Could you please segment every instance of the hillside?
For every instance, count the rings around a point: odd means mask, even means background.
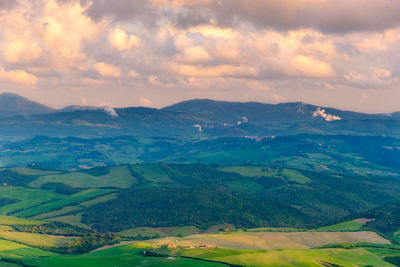
[[[366,176],[332,174],[281,167],[263,166],[226,166],[195,164],[176,164],[152,163],[148,164],[123,165],[111,167],[99,167],[86,170],[62,171],[37,167],[25,168],[20,167],[1,169],[0,174],[0,213],[9,215],[54,221],[73,224],[82,228],[95,229],[101,232],[117,232],[137,227],[161,227],[194,226],[204,230],[213,225],[228,223],[240,228],[265,227],[312,227],[345,217],[396,201],[400,201],[400,181],[397,177],[364,175]]]

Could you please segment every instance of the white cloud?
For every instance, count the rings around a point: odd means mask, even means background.
[[[115,110],[111,107],[104,107],[104,111],[109,115],[114,118],[118,118],[119,116]]]

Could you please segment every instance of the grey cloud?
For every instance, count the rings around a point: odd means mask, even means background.
[[[114,21],[129,20],[137,20],[143,22],[144,24],[153,26],[157,24],[158,20],[162,17],[160,15],[160,11],[155,7],[147,0],[121,0],[117,1],[101,0],[95,0],[86,13],[94,19],[99,19],[105,16],[111,17]]]
[[[223,0],[219,1],[213,1],[206,6],[199,6],[200,14],[204,14],[204,10],[208,9],[210,15],[222,25],[231,26],[243,22],[248,22],[258,27],[271,27],[281,30],[287,30],[306,27],[315,28],[324,32],[337,33],[355,31],[376,31],[394,27],[400,24],[400,2],[393,0],[384,1],[380,0],[372,0],[368,1],[356,0],[339,0],[322,2],[305,0],[301,1],[281,0],[256,0],[252,1],[240,0]],[[190,20],[191,16],[186,14],[177,19],[183,25],[188,25],[196,23],[196,20]],[[199,12],[195,9],[190,10],[194,13]]]
[[[16,5],[16,1],[14,0],[1,0],[0,3],[0,10],[3,9],[10,9]]]
[[[210,19],[213,19],[222,26],[234,26],[243,22],[248,22],[257,27],[266,28],[270,27],[280,30],[287,30],[308,27],[317,29],[323,32],[336,33],[359,31],[378,31],[400,25],[400,1],[394,0],[371,0],[367,1],[361,0],[335,0],[323,1],[301,0],[297,1],[287,0],[229,0],[199,1],[195,6],[186,6],[178,8],[156,7],[146,0],[121,0],[117,1],[97,0],[89,9],[88,14],[94,18],[99,18],[105,16],[110,16],[117,20],[139,20],[146,24],[154,25],[160,20],[167,20],[185,28],[201,24],[209,23]]]

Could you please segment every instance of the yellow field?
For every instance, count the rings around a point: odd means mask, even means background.
[[[4,231],[0,231],[0,238],[23,243],[24,244],[34,246],[59,247],[68,246],[69,243],[74,241],[74,239],[70,237],[65,237],[42,234],[20,232]]]
[[[328,244],[345,243],[355,243],[364,242],[384,244],[390,244],[390,242],[374,233],[365,231],[363,232],[233,232],[213,234],[201,234],[188,236],[183,238],[169,237],[150,240],[149,242],[159,245],[164,244],[173,243],[184,246],[197,246],[202,243],[205,243],[212,247],[219,247],[235,249],[306,249],[320,246]]]
[[[300,266],[309,267],[338,266],[348,267],[365,266],[370,266],[389,267],[393,265],[384,261],[379,254],[362,248],[348,250],[344,249],[289,250],[276,250],[260,251],[254,250],[242,251],[234,250],[232,251],[220,249],[186,249],[180,252],[181,256],[186,256],[224,262],[239,265],[257,267],[277,267],[275,266],[286,267]]]

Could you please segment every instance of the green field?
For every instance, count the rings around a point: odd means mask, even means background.
[[[79,206],[85,208],[90,207],[97,204],[109,201],[109,200],[113,200],[113,199],[117,198],[117,193],[113,193],[111,194],[110,194],[102,196],[86,201],[80,203]]]
[[[298,183],[303,184],[309,183],[311,180],[303,175],[298,171],[291,169],[284,168],[280,169],[263,166],[227,166],[225,167],[221,167],[217,169],[228,172],[232,172],[237,173],[243,176],[252,177],[271,177],[282,178],[290,182]]]
[[[49,221],[66,223],[72,225],[80,227],[85,229],[89,229],[91,228],[87,225],[82,223],[82,213],[77,213],[77,214],[61,216],[52,218],[49,219]]]
[[[158,164],[135,164],[130,166],[136,172],[145,178],[145,179],[150,181],[155,184],[175,184],[176,182],[170,179],[166,173],[160,168]]]
[[[87,267],[88,266],[94,267],[99,266],[99,267],[108,266],[128,267],[135,266],[181,266],[196,267],[227,266],[223,264],[212,263],[196,260],[179,258],[177,257],[147,257],[140,254],[145,248],[138,248],[133,245],[128,245],[126,246],[116,247],[87,254],[82,255],[62,256],[63,255],[40,258],[24,258],[23,261],[28,264],[36,266],[52,267],[65,266]]]
[[[277,169],[260,166],[227,166],[223,167],[220,167],[219,170],[220,170],[228,172],[232,172],[237,173],[244,176],[253,177],[273,177],[278,175],[278,171]]]
[[[21,167],[15,167],[17,168],[12,168],[10,169],[22,175],[35,176],[40,176],[54,174],[60,173],[63,171],[49,170],[45,170],[29,168]]]
[[[28,185],[35,188],[40,188],[43,184],[50,183],[63,183],[71,187],[84,188],[116,187],[121,188],[127,188],[137,181],[131,174],[127,165],[123,166],[119,166],[107,168],[107,173],[103,175],[97,176],[84,172],[72,172],[64,174],[54,174],[42,176],[35,180]]]
[[[41,190],[37,189],[32,189],[20,187],[0,187],[0,198],[19,200],[17,202],[0,207],[0,214],[6,215],[14,212],[20,210],[28,209],[29,208],[34,207],[42,203],[64,198],[64,196],[56,193],[52,191]]]
[[[39,220],[34,220],[16,217],[12,216],[8,216],[0,215],[0,225],[34,225],[47,223],[47,222]]]
[[[298,171],[290,169],[282,169],[281,172],[281,176],[285,178],[287,181],[296,183],[305,184],[309,183],[311,180],[303,175]]]
[[[44,213],[31,217],[33,219],[44,219],[51,218],[63,215],[67,213],[71,213],[72,212],[81,210],[82,209],[78,206],[66,206],[62,208],[61,209],[49,212]]]
[[[347,221],[343,222],[333,225],[321,227],[316,230],[318,231],[355,231],[360,230],[360,229],[363,225],[363,223],[353,220],[349,221]]]
[[[59,209],[66,206],[73,204],[82,202],[88,199],[93,198],[100,195],[104,195],[108,193],[115,191],[111,189],[88,189],[83,191],[82,191],[69,196],[64,196],[57,200],[43,204],[34,206],[34,207],[15,213],[15,215],[23,217],[29,217]]]
[[[42,219],[58,217],[73,212],[79,211],[94,205],[111,200],[116,198],[117,194],[116,193],[112,193],[112,194],[103,195],[80,203],[75,206],[64,206],[63,208],[56,210],[39,214],[32,217],[34,219]]]
[[[15,258],[20,259],[18,258],[25,257],[40,257],[56,255],[56,254],[42,250],[34,248],[21,244],[10,241],[0,239],[0,258],[4,257]]]

